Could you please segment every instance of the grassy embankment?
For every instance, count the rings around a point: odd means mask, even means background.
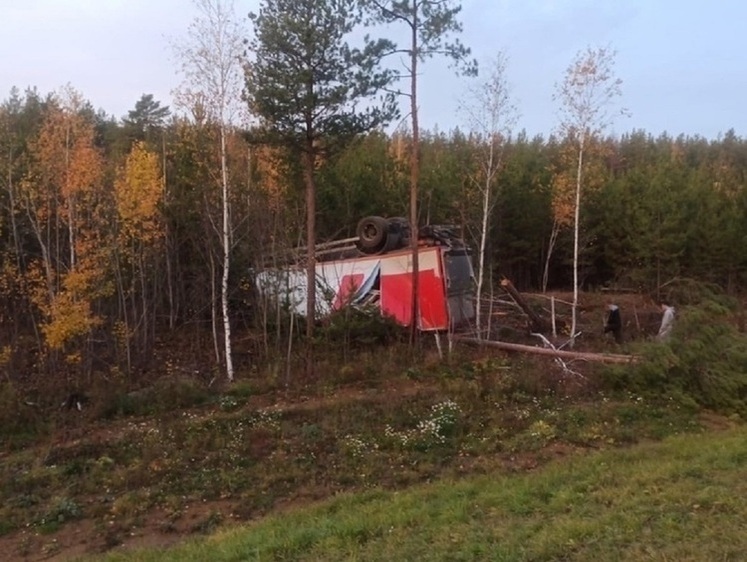
[[[528,474],[483,476],[460,481],[446,480],[398,493],[375,491],[346,496],[282,516],[276,516],[168,551],[152,550],[110,557],[106,560],[168,561],[311,560],[686,560],[743,560],[747,549],[747,515],[745,467],[747,463],[747,431],[744,427],[716,434],[686,435],[669,438],[665,442],[640,444],[628,449],[603,452],[556,462]]]
[[[225,538],[226,548],[238,549],[251,559],[255,548],[265,558],[379,557],[451,556],[526,558],[585,556],[629,545],[631,559],[642,553],[635,545],[674,552],[698,533],[677,531],[698,524],[706,534],[720,526],[727,540],[706,542],[706,553],[726,553],[731,544],[742,544],[742,534],[726,520],[743,520],[741,508],[730,500],[743,492],[737,477],[744,452],[737,442],[745,432],[709,435],[712,426],[736,425],[747,415],[747,344],[722,309],[705,307],[681,314],[671,343],[633,343],[629,348],[645,359],[634,365],[609,368],[587,364],[574,366],[583,373],[563,373],[554,362],[531,356],[505,356],[462,349],[442,360],[430,355],[409,363],[397,345],[333,354],[318,363],[319,378],[286,388],[283,372],[256,374],[222,391],[168,379],[143,392],[103,396],[81,415],[56,416],[53,428],[41,417],[19,443],[11,409],[3,410],[5,447],[0,465],[0,548],[15,558],[63,557],[140,544],[162,545],[276,512],[337,497],[331,505],[262,523],[244,538]],[[689,435],[658,450],[640,444],[677,434]],[[631,447],[631,456],[594,456],[593,450]],[[562,465],[541,468],[557,457],[571,457],[569,477]],[[723,439],[725,444],[712,451],[703,445]]]

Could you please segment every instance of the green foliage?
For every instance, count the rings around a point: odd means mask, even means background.
[[[155,384],[136,391],[128,391],[123,387],[100,388],[97,403],[97,415],[106,418],[125,416],[152,415],[177,409],[197,406],[206,404],[214,398],[205,385],[198,381],[185,378],[173,377],[159,379]],[[232,404],[238,405],[238,401],[230,397],[224,398],[227,411],[233,409]],[[223,402],[218,403],[223,406]]]
[[[66,522],[80,518],[82,514],[80,506],[72,499],[68,497],[55,498],[55,501],[39,523],[43,527],[52,524],[62,524]]]
[[[403,341],[406,335],[402,327],[392,318],[382,314],[377,306],[365,307],[346,306],[330,315],[318,331],[317,338],[322,345],[326,344],[335,349],[351,350],[391,344]]]
[[[395,143],[386,134],[374,132],[368,135],[359,137],[348,144],[344,151],[335,158],[324,163],[319,172],[319,237],[324,240],[357,235],[355,229],[359,220],[366,216],[376,215],[392,217],[406,215],[406,194],[405,181],[407,176],[400,161],[392,153],[392,147]]]
[[[245,401],[256,392],[253,384],[245,380],[243,381],[235,382],[226,390],[225,395],[233,397],[239,401]]]
[[[454,218],[457,214],[471,211],[462,200],[465,184],[469,183],[469,177],[473,172],[477,155],[482,148],[481,141],[477,140],[470,143],[457,129],[448,136],[444,133],[422,134],[419,139],[420,149],[420,164],[422,169],[420,175],[420,193],[422,211],[428,223],[435,224],[449,224],[454,222]],[[479,224],[481,219],[477,219],[472,224]]]
[[[143,94],[140,99],[136,102],[134,109],[130,110],[127,115],[123,120],[123,124],[133,138],[137,140],[145,140],[163,127],[167,118],[169,117],[170,111],[168,106],[161,106],[160,102],[154,99],[153,94]]]
[[[607,273],[608,280],[618,280],[623,286],[652,291],[676,277],[689,277],[717,283],[732,290],[735,282],[743,275],[746,263],[743,248],[745,207],[739,202],[745,193],[734,186],[733,173],[739,166],[734,159],[735,138],[723,145],[705,143],[702,139],[680,137],[676,139],[663,135],[655,138],[639,130],[618,140],[608,168],[610,176],[606,185],[590,199],[587,227],[594,241],[595,259]]]
[[[452,400],[448,399],[431,406],[430,410],[427,415],[417,421],[415,427],[403,430],[396,430],[387,424],[384,431],[386,445],[400,447],[406,450],[427,451],[436,447],[444,446],[448,440],[456,435],[462,411],[458,404]]]
[[[258,13],[250,15],[256,37],[249,42],[252,59],[247,69],[246,92],[250,108],[262,121],[266,135],[303,151],[319,150],[319,144],[329,147],[386,123],[397,114],[392,94],[385,95],[381,104],[371,104],[364,109],[356,108],[356,103],[374,95],[391,82],[392,72],[378,69],[379,59],[390,47],[389,42],[365,40],[361,47],[351,47],[348,42],[356,22],[356,3],[352,0],[263,0]]]
[[[95,193],[77,193],[74,230],[90,277],[70,276],[87,290],[65,291],[50,299],[69,265],[71,244],[64,202],[48,187],[62,176],[53,173],[65,158],[40,153],[40,128],[60,111],[58,95],[46,98],[31,90],[22,95],[15,91],[0,107],[0,146],[8,158],[0,159],[0,174],[10,182],[0,193],[0,242],[5,249],[0,259],[0,349],[12,348],[9,377],[59,375],[60,362],[68,358],[68,370],[90,376],[94,361],[134,373],[151,368],[155,344],[176,328],[198,353],[209,353],[213,274],[207,265],[220,254],[211,219],[218,204],[214,184],[216,130],[207,123],[178,119],[154,127],[160,134],[149,147],[153,164],[166,172],[158,213],[163,216],[163,233],[142,264],[130,263],[131,246],[111,247],[116,228],[115,179],[127,153],[127,126],[95,115],[81,99],[74,121],[86,124],[97,157],[86,170],[98,169]],[[747,142],[732,132],[713,142],[697,137],[675,137],[637,131],[602,140],[606,155],[599,163],[600,190],[589,191],[582,223],[580,274],[588,286],[615,285],[649,292],[654,298],[668,297],[680,304],[698,303],[703,296],[699,287],[686,286],[687,279],[699,279],[736,297],[747,278],[747,191],[743,187],[747,158]],[[302,175],[299,159],[289,151],[275,151],[265,146],[248,148],[241,137],[229,135],[228,146],[232,166],[232,215],[245,217],[235,228],[237,265],[229,281],[237,329],[268,327],[266,343],[255,357],[284,348],[271,339],[277,333],[248,296],[243,273],[280,247],[299,244],[304,202],[295,186]],[[505,141],[504,166],[497,181],[501,186],[487,246],[494,277],[506,274],[520,290],[540,287],[552,225],[551,170],[559,165],[562,145],[556,139],[519,135]],[[389,135],[379,131],[345,142],[336,158],[319,158],[315,169],[319,190],[318,232],[325,240],[354,234],[355,223],[367,214],[406,215],[409,144],[408,133]],[[421,218],[459,223],[468,241],[479,223],[464,189],[465,172],[482,149],[480,138],[465,132],[422,131]],[[549,263],[549,287],[570,287],[573,237],[562,231]],[[44,357],[44,318],[36,304],[58,304],[57,340],[67,332],[85,334],[67,339],[63,357]],[[164,109],[146,95],[135,107],[147,122],[149,112]],[[125,304],[109,288],[117,286],[133,297]],[[97,341],[93,357],[86,354],[87,337]]]
[[[678,305],[693,305],[697,307],[704,303],[705,308],[713,307],[716,314],[715,320],[722,319],[728,313],[733,313],[738,305],[737,300],[724,292],[723,288],[714,283],[688,278],[676,278],[659,288],[659,295],[652,295],[655,300],[661,300]]]
[[[12,450],[22,447],[48,433],[50,429],[50,418],[42,412],[40,407],[45,405],[37,404],[20,395],[18,387],[8,382],[2,382],[0,386],[0,441],[3,449]]]
[[[519,287],[541,286],[543,258],[552,225],[550,179],[550,147],[546,147],[542,138],[528,139],[525,134],[521,134],[505,147],[505,164],[497,180],[501,186],[494,212],[495,217],[488,246],[492,259],[487,263],[499,264],[500,273],[508,277]],[[558,282],[556,273],[554,283]]]
[[[747,415],[747,339],[734,325],[728,308],[714,301],[707,301],[699,305],[678,310],[672,337],[667,342],[646,344],[640,349],[643,360],[632,366],[610,368],[609,381],[613,388],[630,390],[648,396],[656,396],[662,399],[671,399],[693,407],[703,407],[728,414],[736,413],[743,417]]]
[[[372,0],[363,0],[362,4],[367,7],[372,18],[375,22],[387,24],[404,23],[417,38],[405,51],[412,55],[413,49],[418,60],[422,61],[437,56],[444,56],[452,60],[455,65],[459,65],[466,74],[477,74],[477,61],[467,59],[472,51],[452,36],[460,34],[463,28],[458,16],[462,8],[461,4],[452,0],[434,2],[430,0],[415,2],[408,0],[394,0],[383,2]]]

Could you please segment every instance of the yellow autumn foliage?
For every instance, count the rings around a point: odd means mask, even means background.
[[[55,295],[50,307],[51,315],[50,321],[41,327],[46,341],[51,349],[62,349],[66,342],[76,337],[88,334],[92,328],[100,324],[101,319],[93,315],[89,301],[76,298],[73,292],[65,290]]]
[[[130,239],[135,238],[144,243],[151,243],[161,236],[161,229],[159,223],[159,209],[163,196],[163,183],[157,154],[150,152],[142,142],[138,142],[133,145],[124,167],[119,173],[115,182],[115,191],[117,210],[121,225],[121,232],[125,237]]]
[[[284,178],[284,173],[282,169],[282,155],[279,149],[267,146],[260,146],[255,150],[254,155],[256,168],[260,179],[260,187],[267,195],[269,203],[273,210],[277,210],[282,206],[284,197],[286,192],[286,186]]]
[[[79,265],[79,268],[68,272],[63,278],[61,290],[53,295],[50,302],[41,308],[47,317],[47,322],[41,327],[49,348],[57,350],[63,349],[66,343],[74,338],[87,335],[93,328],[101,324],[102,319],[93,314],[91,306],[95,299],[106,295],[108,284],[100,282],[101,273],[99,268],[92,263]]]
[[[104,165],[101,151],[96,147],[93,121],[84,110],[81,96],[69,88],[50,102],[37,136],[29,145],[32,160],[27,174],[19,184],[20,200],[26,209],[32,229],[42,250],[40,258],[30,262],[27,274],[28,295],[45,318],[41,330],[50,349],[63,349],[66,343],[77,337],[86,335],[102,321],[92,313],[94,303],[109,290],[106,280],[106,255],[111,227],[106,208],[110,195],[103,189]]]
[[[554,219],[560,226],[567,227],[574,223],[575,203],[577,184],[578,149],[573,143],[567,143],[561,149],[559,160],[552,178],[552,206]],[[605,180],[605,170],[604,159],[608,152],[608,148],[601,142],[588,142],[584,151],[584,158],[582,170],[584,190],[593,190],[599,188]]]

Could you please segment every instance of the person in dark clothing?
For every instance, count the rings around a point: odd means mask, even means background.
[[[606,334],[610,332],[612,333],[617,343],[622,343],[622,321],[619,307],[614,304],[607,304],[607,317],[604,329],[604,333]]]

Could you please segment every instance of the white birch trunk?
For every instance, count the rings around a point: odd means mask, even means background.
[[[177,102],[191,111],[197,103],[205,104],[209,121],[219,127],[220,141],[222,227],[215,228],[222,252],[220,295],[224,340],[224,351],[227,379],[233,382],[234,372],[232,353],[229,302],[228,298],[232,243],[230,213],[226,132],[234,123],[234,118],[241,114],[241,94],[245,77],[241,63],[245,48],[242,39],[242,33],[235,21],[233,0],[192,0],[200,15],[190,25],[187,41],[174,44],[176,55],[181,60],[184,79],[182,86],[177,92]],[[214,334],[216,351],[218,347],[217,335]],[[213,298],[213,309],[217,307],[217,300]]]
[[[208,248],[208,252],[210,259],[210,265],[211,311],[211,324],[213,344],[216,363],[220,365],[220,353],[217,326],[217,316],[216,273],[216,269],[215,258],[212,251]]]
[[[575,343],[577,320],[578,296],[578,287],[579,289],[578,276],[579,244],[579,228],[581,192],[582,182],[582,171],[585,142],[585,131],[582,131],[579,143],[579,149],[576,179],[576,187],[574,217],[574,246],[573,269],[573,298],[570,346],[572,349]]]
[[[614,113],[610,110],[614,100],[621,95],[620,85],[622,81],[614,76],[612,69],[615,52],[605,48],[589,48],[579,52],[572,64],[568,67],[564,81],[557,86],[555,98],[561,102],[561,127],[571,141],[578,135],[578,156],[576,172],[576,186],[574,216],[573,292],[571,333],[569,344],[573,347],[576,335],[579,281],[578,277],[579,255],[580,206],[586,141],[593,142],[612,121]],[[621,109],[619,114],[627,114],[626,110]]]
[[[556,218],[554,219],[550,239],[548,245],[548,249],[545,261],[542,283],[542,292],[546,294],[549,281],[549,266],[554,248],[560,229],[560,225]]]
[[[228,296],[228,284],[230,269],[230,254],[231,250],[230,221],[228,190],[227,164],[225,130],[225,126],[221,125],[220,131],[221,137],[222,199],[223,214],[222,235],[223,257],[223,268],[221,286],[221,299],[224,333],[226,374],[229,381],[234,381],[234,369],[232,357],[231,331]]]
[[[482,338],[482,320],[481,307],[484,276],[485,250],[488,231],[488,221],[490,209],[490,189],[494,173],[494,136],[491,137],[488,160],[486,168],[486,175],[483,196],[482,221],[481,228],[480,245],[478,261],[477,297],[476,318],[476,328],[478,340]]]
[[[478,245],[479,247],[476,289],[477,306],[475,317],[476,330],[478,338],[482,338],[484,321],[481,303],[484,290],[486,261],[486,249],[490,224],[490,216],[495,204],[493,195],[494,183],[502,164],[504,138],[508,138],[516,116],[516,109],[510,102],[509,89],[505,77],[505,58],[500,53],[491,63],[487,80],[469,92],[473,103],[462,107],[468,114],[471,129],[478,131],[481,148],[480,173],[472,180],[481,196],[481,220]]]

